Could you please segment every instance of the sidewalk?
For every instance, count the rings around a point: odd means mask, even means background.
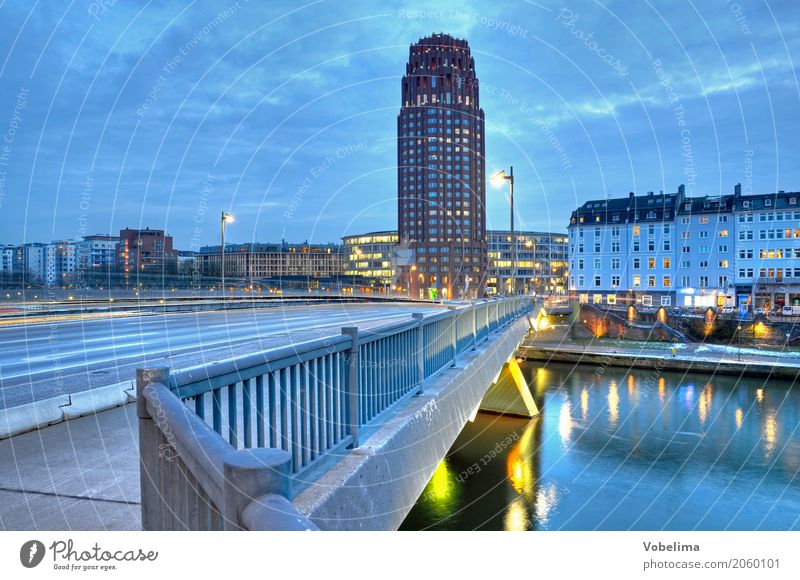
[[[104,412],[55,425],[0,441],[0,530],[140,530],[138,435],[135,403]]]

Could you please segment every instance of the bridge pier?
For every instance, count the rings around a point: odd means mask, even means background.
[[[489,388],[479,406],[481,411],[531,418],[539,414],[539,410],[532,396],[528,385],[516,359],[513,355],[504,365],[500,373],[494,382]]]

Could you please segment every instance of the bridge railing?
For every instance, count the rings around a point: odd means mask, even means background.
[[[490,334],[533,308],[531,300],[525,296],[452,307],[429,317],[414,313],[411,320],[361,332],[357,327],[345,327],[338,336],[310,341],[178,371],[166,369],[141,369],[137,372],[143,529],[310,529],[314,526],[294,509],[290,501],[291,481],[326,457],[359,444],[359,429],[377,421],[390,408],[422,391],[426,380],[456,364],[458,355],[488,339]]]

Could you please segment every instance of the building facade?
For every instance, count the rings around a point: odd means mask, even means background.
[[[47,245],[45,251],[44,280],[46,285],[50,287],[69,287],[75,285],[76,253],[76,245],[74,241],[70,240],[62,240],[60,241],[54,241]]]
[[[562,295],[566,293],[568,280],[568,235],[549,232],[515,231],[514,235],[516,255],[515,277],[517,281],[517,288],[529,294],[544,295]],[[489,230],[487,234],[488,240],[488,255],[487,292],[491,294],[502,294],[510,292],[512,275],[511,260],[511,231]]]
[[[282,243],[263,243],[225,244],[225,278],[261,279],[268,280],[295,279],[333,279],[341,275],[343,266],[343,257],[342,246],[335,244]],[[202,247],[197,256],[201,272],[206,275],[220,276],[222,267],[220,245]]]
[[[580,301],[600,304],[637,303],[649,306],[772,308],[800,302],[800,217],[799,194],[782,192],[772,194],[743,196],[739,184],[732,195],[686,197],[683,185],[677,193],[636,196],[632,193],[626,198],[588,201],[572,213],[569,226],[569,288]]]
[[[126,276],[136,273],[159,274],[177,272],[177,253],[173,248],[173,239],[162,230],[144,229],[131,229],[127,228],[120,231],[119,241],[116,246],[116,260],[119,267]]]
[[[396,284],[395,273],[395,251],[398,241],[398,231],[380,231],[342,237],[344,257],[343,268],[346,283],[349,276],[355,284],[390,287]]]
[[[403,266],[401,285],[409,285],[415,295],[457,297],[464,294],[481,295],[484,289],[487,264],[487,248],[485,226],[485,174],[484,111],[480,108],[478,79],[468,43],[445,34],[434,34],[411,45],[405,74],[402,80],[402,101],[397,120],[398,147],[397,154],[398,176],[398,231],[400,244],[413,252],[412,262]]]

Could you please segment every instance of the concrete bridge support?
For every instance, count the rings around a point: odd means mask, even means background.
[[[480,405],[480,410],[500,414],[508,414],[522,417],[531,418],[539,414],[539,410],[531,394],[528,384],[514,355],[504,364],[502,371],[486,393]]]

